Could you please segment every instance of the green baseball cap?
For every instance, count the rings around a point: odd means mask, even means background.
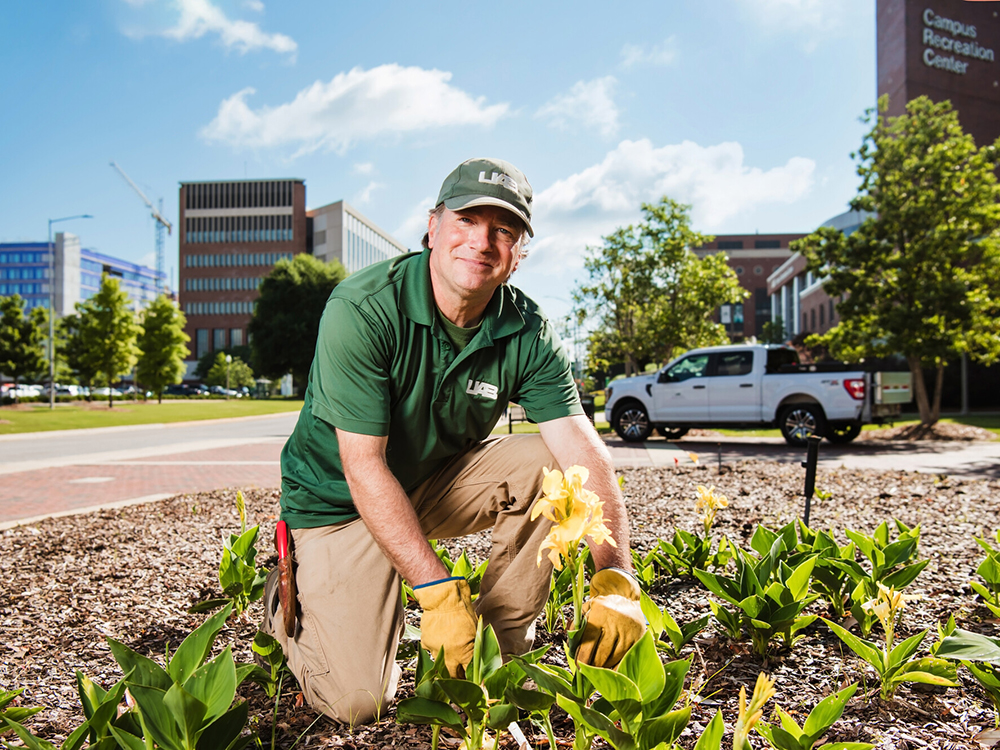
[[[534,236],[530,222],[532,206],[532,188],[522,172],[507,161],[487,158],[476,158],[462,163],[444,180],[435,206],[443,204],[450,210],[456,211],[477,206],[490,205],[501,207],[511,211],[523,221],[530,236]]]

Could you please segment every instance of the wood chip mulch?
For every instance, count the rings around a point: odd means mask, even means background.
[[[161,662],[166,645],[173,649],[205,616],[185,613],[191,603],[218,595],[217,569],[222,536],[238,528],[234,488],[86,515],[57,518],[0,533],[0,688],[25,688],[21,704],[46,708],[27,722],[34,733],[58,744],[83,719],[73,673],[78,669],[107,687],[122,676],[103,639],[109,635]],[[973,750],[975,734],[993,727],[995,714],[975,680],[963,668],[959,687],[944,689],[902,685],[891,703],[879,700],[876,675],[823,626],[817,623],[791,651],[779,651],[763,661],[743,642],[733,643],[710,625],[683,654],[693,659],[690,675],[704,682],[681,746],[689,749],[719,707],[730,730],[736,718],[739,687],[751,688],[760,670],[777,678],[778,695],[764,711],[768,718],[776,702],[801,722],[820,699],[856,680],[862,685],[825,742],[872,742],[881,750],[923,748]],[[906,472],[819,471],[817,485],[833,496],[813,503],[812,527],[834,529],[842,544],[844,527],[869,532],[883,519],[898,518],[908,525],[922,524],[920,554],[932,561],[906,592],[923,598],[909,604],[902,618],[900,638],[930,627],[924,649],[936,640],[935,626],[953,613],[960,626],[998,637],[1000,625],[977,601],[968,585],[982,556],[972,536],[991,536],[999,524],[1000,481],[954,479]],[[633,547],[645,552],[679,526],[693,531],[701,527],[694,511],[695,487],[713,484],[731,504],[719,513],[715,531],[745,546],[756,523],[775,528],[801,513],[803,470],[796,464],[746,462],[716,466],[624,470],[624,488],[632,519]],[[351,728],[315,719],[292,680],[277,711],[277,747],[319,748],[430,747],[427,728],[396,725],[393,711],[373,726]],[[681,623],[710,612],[708,592],[689,579],[672,579],[655,584],[652,594]],[[269,567],[275,563],[271,541],[277,512],[278,491],[245,490],[250,521],[262,523],[261,562]],[[244,618],[230,620],[217,645],[233,644],[237,660],[251,662],[250,646],[261,612],[258,601]],[[270,743],[272,704],[255,685],[243,685],[239,693],[250,702],[251,728]],[[455,554],[463,547],[480,560],[487,554],[488,536],[483,534],[447,543]],[[543,733],[521,722],[535,747],[547,747]],[[571,738],[571,726],[564,718],[556,721],[559,740]],[[407,670],[400,697],[412,692],[412,673]],[[457,747],[452,738],[442,737],[442,747]],[[539,642],[552,640],[539,624]],[[827,615],[819,601],[809,611]],[[500,747],[514,748],[506,734]],[[753,737],[754,747],[765,747],[761,738]]]
[[[858,440],[929,441],[992,441],[998,439],[995,432],[976,426],[956,423],[938,422],[932,425],[909,424],[886,428],[864,431],[859,435]]]

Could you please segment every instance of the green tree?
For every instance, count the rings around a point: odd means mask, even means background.
[[[199,359],[194,371],[195,376],[203,381],[207,377],[209,372],[215,363],[218,353],[231,355],[234,359],[238,357],[246,363],[252,361],[252,348],[248,345],[238,345],[218,350],[207,352]]]
[[[26,315],[24,310],[25,300],[16,294],[11,296],[0,298],[0,371],[14,379],[15,391],[15,403],[17,399],[17,386],[22,378],[34,378],[41,374],[47,363],[45,348],[47,337],[45,330],[47,323],[47,312],[42,308],[35,308]]]
[[[303,389],[313,359],[320,320],[329,295],[339,282],[346,278],[347,272],[338,261],[327,264],[305,253],[295,255],[292,260],[280,260],[261,284],[260,295],[248,327],[253,355],[253,370],[268,378],[279,378],[290,371],[296,383]]]
[[[113,407],[113,399],[110,393],[111,386],[122,375],[130,372],[137,362],[140,351],[136,345],[137,338],[143,331],[129,305],[129,295],[120,288],[119,280],[104,273],[99,292],[84,303],[78,303],[76,307],[79,314],[75,340],[68,348],[72,349],[82,370],[94,377],[99,375],[109,388],[109,408]]]
[[[232,359],[231,363],[226,362],[226,353],[221,351],[216,354],[214,363],[204,378],[204,382],[209,385],[219,385],[232,389],[244,386],[253,387],[255,383],[254,373],[248,364],[239,357],[230,355]]]
[[[181,382],[186,369],[184,362],[190,351],[186,345],[190,338],[184,331],[185,317],[176,304],[167,295],[161,294],[142,313],[142,330],[137,343],[141,351],[137,367],[138,380],[156,394],[158,403],[162,403],[162,392],[169,385]]]
[[[604,238],[602,247],[588,248],[585,263],[588,279],[573,292],[580,317],[594,316],[599,325],[590,338],[590,365],[603,370],[610,362],[625,362],[625,375],[635,375],[648,362],[669,360],[680,350],[728,342],[724,327],[711,319],[719,305],[741,302],[749,294],[739,286],[737,275],[728,267],[726,255],[719,253],[700,258],[691,250],[713,239],[691,229],[688,207],[664,196],[657,204],[642,203],[643,221],[638,225],[619,228]]]
[[[89,301],[75,304],[75,312],[59,319],[58,326],[63,336],[57,336],[57,344],[61,344],[57,361],[58,365],[65,364],[79,384],[89,389],[94,384],[98,374],[95,363],[91,361],[86,348],[86,343],[81,336],[81,322],[86,311],[91,307]],[[88,394],[87,401],[91,400]]]
[[[825,289],[832,297],[847,295],[837,307],[841,322],[828,332],[809,341],[826,345],[835,357],[850,361],[899,353],[907,358],[922,424],[929,425],[939,420],[944,364],[964,352],[987,364],[1000,357],[1000,190],[995,173],[1000,166],[1000,141],[977,148],[972,137],[964,133],[949,102],[935,103],[923,96],[908,102],[905,115],[886,118],[887,98],[882,97],[876,110],[869,110],[866,121],[873,124],[856,155],[861,185],[851,207],[876,214],[849,236],[825,227],[792,245],[807,258],[809,270],[827,278]],[[923,368],[936,369],[933,396],[929,395]]]

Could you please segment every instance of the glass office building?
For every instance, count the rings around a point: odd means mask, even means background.
[[[396,257],[409,251],[405,246],[343,200],[319,208],[308,210],[310,250],[314,256],[325,262],[340,261],[350,274],[374,263]]]
[[[121,288],[128,293],[136,309],[145,308],[157,295],[157,273],[155,269],[81,247],[78,236],[66,233],[57,233],[52,246],[54,253],[54,293],[56,314],[61,317],[75,312],[75,303],[89,299],[99,291],[103,272],[119,279]],[[26,309],[37,307],[48,308],[50,297],[48,244],[44,242],[0,243],[0,296],[20,295],[26,302]]]

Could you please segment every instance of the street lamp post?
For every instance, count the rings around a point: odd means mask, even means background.
[[[226,390],[225,399],[228,400],[229,398],[230,382],[230,366],[232,362],[232,355],[227,354],[225,358],[226,364]]]
[[[54,363],[54,322],[55,314],[54,303],[55,299],[54,288],[54,273],[55,269],[54,258],[54,251],[52,237],[52,224],[77,219],[89,219],[94,217],[88,214],[83,214],[48,220],[49,289],[49,352],[49,373],[50,377],[49,388],[50,392],[49,401],[49,409],[54,409],[55,386],[54,379],[55,372]]]

